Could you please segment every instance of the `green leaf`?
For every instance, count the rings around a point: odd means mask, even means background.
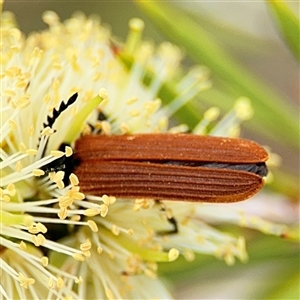
[[[289,276],[283,280],[278,282],[280,283],[271,291],[271,292],[266,295],[264,299],[299,299],[300,294],[299,291],[299,285],[300,279],[299,270],[297,270],[292,273],[288,270],[284,270]]]
[[[250,129],[255,129],[256,133],[266,137],[271,138],[279,144],[286,145],[295,149],[299,150],[299,144],[298,139],[299,129],[297,108],[293,106],[289,100],[284,97],[279,95],[251,73],[242,67],[230,57],[230,55],[223,51],[204,29],[197,24],[194,20],[177,8],[175,6],[160,2],[151,2],[135,1],[139,6],[151,19],[168,38],[176,44],[184,47],[186,51],[196,62],[206,64],[212,71],[214,76],[218,76],[223,81],[226,88],[232,95],[241,96],[246,96],[250,98],[255,112],[254,118],[249,122],[247,122]],[[235,100],[233,96],[226,105],[232,105]],[[184,108],[190,111],[196,108]],[[187,125],[192,125],[188,121]]]
[[[291,51],[300,63],[300,25],[299,20],[293,12],[289,8],[284,2],[271,0],[266,0],[267,5],[275,21],[279,31],[287,43]]]

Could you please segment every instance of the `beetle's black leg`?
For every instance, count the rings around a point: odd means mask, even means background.
[[[173,228],[169,230],[165,230],[157,231],[156,233],[161,236],[164,235],[170,235],[179,233],[178,224],[176,220],[173,216],[168,216],[167,211],[167,209],[165,205],[161,201],[157,200],[155,200],[156,204],[157,204],[160,206],[160,210],[166,213],[167,221],[171,224]]]

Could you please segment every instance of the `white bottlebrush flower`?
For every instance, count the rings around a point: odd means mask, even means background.
[[[72,154],[72,147],[59,148],[63,142],[70,142],[72,146],[81,133],[101,130],[105,134],[178,131],[186,130],[185,125],[168,129],[168,117],[201,90],[210,86],[205,68],[195,68],[178,83],[178,95],[170,105],[161,108],[157,93],[164,81],[173,77],[180,64],[181,52],[174,46],[166,43],[156,49],[149,43],[138,43],[135,39],[142,26],[141,20],[133,20],[128,41],[122,51],[131,54],[135,60],[129,72],[116,54],[117,48],[113,45],[110,33],[98,20],[77,15],[62,23],[54,12],[46,12],[43,17],[50,29],[37,33],[33,33],[26,38],[16,26],[10,13],[3,13],[1,17],[1,117],[0,182],[1,190],[0,289],[1,299],[121,299],[171,298],[170,294],[156,276],[158,262],[174,261],[180,254],[191,260],[195,252],[213,255],[231,265],[237,256],[242,261],[247,260],[244,239],[217,230],[205,222],[205,218],[213,222],[226,221],[245,226],[254,227],[269,233],[280,234],[284,228],[247,215],[243,212],[223,207],[220,213],[217,205],[171,202],[159,204],[149,200],[128,201],[111,197],[85,196],[82,192],[75,173],[70,176],[70,184],[65,184],[63,170],[49,168],[50,163]],[[238,109],[248,103],[242,100],[211,133],[237,135],[241,114]],[[195,129],[195,133],[204,134],[208,124],[218,117],[218,110],[214,108],[207,111],[203,119]],[[173,215],[181,228],[177,234],[162,236],[159,231],[173,229],[168,220]],[[147,88],[142,83],[147,67],[153,74],[153,79]],[[78,98],[72,105],[61,99],[67,99],[77,92]],[[107,120],[98,120],[100,111],[105,114]]]

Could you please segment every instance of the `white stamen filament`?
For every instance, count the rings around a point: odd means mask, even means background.
[[[1,178],[1,185],[4,186],[10,183],[14,183],[34,177],[33,173],[31,172],[35,169],[39,169],[53,161],[57,159],[58,158],[51,155],[42,158],[26,167],[22,168],[21,173],[15,172]]]

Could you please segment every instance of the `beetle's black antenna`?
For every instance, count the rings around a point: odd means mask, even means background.
[[[54,109],[53,112],[52,116],[47,115],[47,120],[44,124],[43,122],[43,129],[44,129],[49,126],[51,129],[55,122],[63,111],[64,111],[75,102],[78,96],[78,93],[76,92],[70,97],[66,103],[65,103],[62,101],[58,109]],[[42,156],[44,156],[45,155],[46,147],[47,149],[48,139],[43,150]],[[36,148],[39,148],[41,138],[40,138],[38,143],[38,147]]]
[[[48,115],[47,118],[47,122],[43,123],[43,128],[50,127],[51,129],[53,125],[61,113],[64,111],[71,105],[75,102],[78,96],[78,94],[77,92],[71,96],[65,104],[63,101],[62,101],[58,109],[54,109],[53,111],[53,115],[51,116]]]

